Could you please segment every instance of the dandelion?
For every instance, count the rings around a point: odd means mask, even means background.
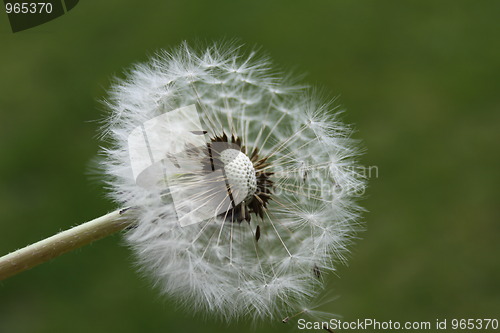
[[[324,273],[335,270],[336,263],[345,261],[348,246],[359,226],[360,208],[355,201],[365,185],[355,159],[359,154],[355,141],[351,139],[352,130],[338,119],[339,112],[307,87],[299,85],[273,71],[269,60],[252,52],[247,54],[235,45],[215,44],[199,52],[184,44],[170,52],[160,52],[146,63],[136,65],[125,78],[115,84],[106,103],[111,111],[102,132],[109,145],[102,150],[103,160],[101,164],[105,172],[110,195],[121,207],[132,207],[128,212],[112,216],[126,215],[126,241],[133,248],[139,268],[151,276],[160,290],[191,310],[211,313],[228,320],[249,316],[255,319],[282,319],[302,308],[322,290]]]
[[[249,314],[257,318],[267,318],[293,310],[297,304],[312,297],[319,290],[323,272],[334,270],[334,258],[344,260],[343,256],[356,225],[359,209],[353,201],[353,192],[363,187],[362,178],[353,172],[353,158],[357,153],[350,138],[350,130],[338,120],[336,114],[303,87],[293,85],[271,72],[269,62],[253,53],[245,55],[235,47],[213,46],[202,52],[197,52],[185,44],[170,53],[162,52],[146,64],[137,65],[126,79],[115,86],[109,102],[112,113],[105,130],[114,147],[105,151],[106,159],[103,164],[111,178],[108,183],[113,197],[121,205],[138,207],[138,222],[136,227],[127,232],[126,239],[134,249],[141,267],[153,276],[163,292],[172,296],[191,308],[216,313],[228,319]],[[170,193],[164,194],[165,187],[159,186],[155,189],[140,187],[131,175],[128,134],[149,119],[191,105],[196,105],[206,144],[213,154],[184,154],[184,164],[196,168],[180,180],[168,180]],[[171,197],[186,187],[200,190],[188,191],[180,205],[198,208],[208,201],[213,213],[202,222],[183,226],[179,222],[178,206]],[[203,188],[206,181],[212,189],[221,178],[234,185],[228,191],[224,186],[213,191]],[[228,201],[231,193],[242,198],[225,208],[221,202]],[[222,170],[224,175],[208,180],[204,171],[212,172]],[[159,173],[157,182],[164,181]]]

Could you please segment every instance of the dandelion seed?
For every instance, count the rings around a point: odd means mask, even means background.
[[[112,111],[103,132],[113,146],[103,151],[104,161],[111,197],[121,205],[136,207],[138,224],[126,232],[127,243],[133,248],[142,269],[150,274],[162,291],[191,309],[210,312],[227,319],[250,315],[254,318],[271,318],[288,313],[316,295],[321,289],[321,273],[334,270],[336,260],[343,260],[346,248],[357,228],[360,211],[353,190],[364,187],[364,180],[353,172],[358,151],[350,138],[351,130],[339,121],[337,113],[305,87],[291,84],[272,72],[270,62],[252,53],[247,55],[232,45],[213,45],[202,51],[196,51],[185,44],[171,52],[161,52],[145,64],[136,65],[124,80],[118,82],[112,89],[108,103]],[[190,131],[204,140],[205,146],[186,148],[183,156],[176,155],[176,166],[183,164],[192,166],[192,170],[178,175],[154,179],[153,184],[169,183],[165,186],[143,188],[133,176],[128,135],[150,119],[194,105],[202,128]],[[203,221],[184,226],[179,223],[179,210],[210,211]],[[213,185],[222,181],[232,185],[215,191]],[[177,193],[190,193],[180,203],[174,200]],[[189,130],[179,123],[179,130]],[[185,192],[188,187],[199,191]],[[219,171],[218,176],[206,177]]]

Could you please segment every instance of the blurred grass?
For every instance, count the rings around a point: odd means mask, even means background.
[[[327,88],[347,110],[345,120],[354,124],[368,151],[362,163],[379,167],[379,178],[372,179],[365,204],[367,229],[353,249],[349,267],[342,267],[329,281],[329,289],[341,297],[324,308],[348,319],[367,318],[396,321],[453,318],[500,318],[499,220],[498,206],[500,121],[499,1],[273,1],[233,2],[209,1],[132,2],[128,1],[83,1],[65,16],[27,31],[11,34],[5,13],[0,15],[0,254],[7,252],[114,209],[98,182],[88,180],[89,162],[98,151],[97,120],[103,116],[100,103],[112,78],[132,63],[144,60],[158,49],[173,47],[183,40],[213,40],[236,37],[250,45],[259,44],[278,64],[308,73],[306,81]],[[209,319],[208,323],[176,308],[172,301],[161,297],[133,269],[129,253],[118,236],[114,236],[0,283],[0,333],[77,332],[252,331],[247,322],[226,326]],[[279,324],[259,327],[259,331],[289,331],[292,327]]]

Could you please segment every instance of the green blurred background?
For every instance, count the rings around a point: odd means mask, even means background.
[[[347,110],[344,120],[355,125],[367,151],[362,163],[378,167],[378,178],[372,177],[364,206],[370,211],[365,215],[367,229],[353,249],[349,265],[328,279],[328,289],[341,297],[321,308],[342,315],[346,321],[362,318],[399,321],[432,321],[447,318],[500,318],[500,218],[498,187],[500,183],[500,1],[331,1],[107,1],[81,1],[70,13],[38,27],[12,34],[5,12],[0,15],[0,255],[114,209],[99,182],[88,175],[89,164],[99,149],[96,120],[103,116],[102,100],[113,78],[134,62],[143,61],[160,48],[170,48],[185,40],[210,41],[236,37],[250,45],[260,45],[280,66],[307,73],[306,82],[323,87]],[[253,330],[247,322],[226,325],[211,319],[198,318],[178,309],[170,299],[162,297],[133,269],[131,254],[117,234],[0,283],[0,333],[77,332],[248,332]],[[263,332],[292,332],[294,324],[264,324],[257,329]]]

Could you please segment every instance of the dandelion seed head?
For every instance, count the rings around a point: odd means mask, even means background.
[[[185,43],[171,51],[161,51],[146,63],[136,65],[111,88],[107,104],[111,111],[102,134],[109,142],[109,147],[102,150],[110,195],[120,205],[136,207],[137,224],[126,233],[127,243],[132,247],[141,269],[150,275],[158,288],[191,310],[208,312],[228,320],[248,316],[257,319],[282,318],[303,306],[321,291],[324,272],[335,270],[335,263],[344,261],[348,246],[359,227],[360,208],[354,190],[364,189],[365,183],[361,173],[354,172],[359,151],[351,138],[351,129],[339,120],[337,111],[306,87],[293,84],[273,71],[270,61],[254,52],[244,53],[239,46],[228,44],[215,44],[197,51]],[[194,105],[198,115],[204,142],[202,147],[187,148],[176,156],[176,161],[189,170],[174,176],[154,178],[151,187],[140,186],[134,174],[129,139],[132,132],[152,119]],[[198,223],[184,225],[180,224],[180,211],[203,211],[206,217]],[[175,196],[187,189],[196,189],[181,201],[175,201]],[[190,130],[180,123],[175,125],[179,133]],[[214,190],[211,184],[225,184],[223,189]]]

